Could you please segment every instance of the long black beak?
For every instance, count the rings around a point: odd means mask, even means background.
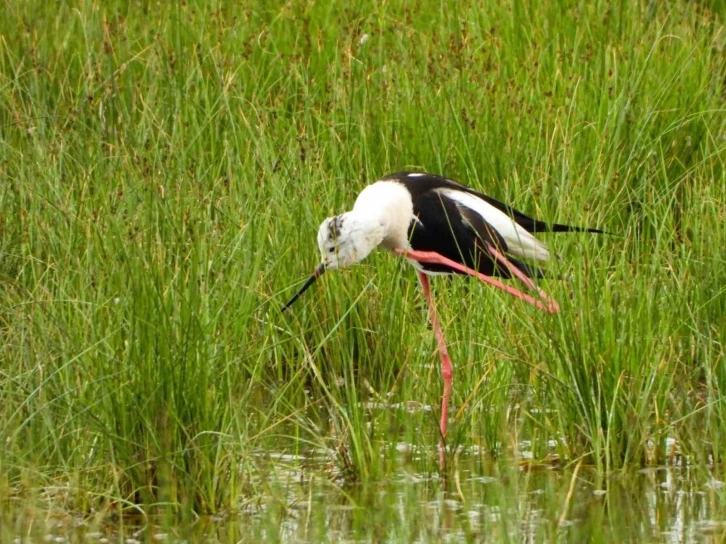
[[[320,276],[324,273],[326,269],[324,264],[320,264],[315,270],[314,272],[303,285],[299,291],[282,307],[281,312],[283,312],[293,304]]]

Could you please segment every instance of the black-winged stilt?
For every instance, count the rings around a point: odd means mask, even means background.
[[[460,273],[473,276],[552,314],[560,310],[558,304],[534,284],[531,279],[545,277],[545,272],[539,268],[515,259],[522,258],[545,261],[550,257],[549,249],[531,233],[538,232],[559,232],[576,231],[602,233],[598,229],[546,223],[530,217],[509,206],[445,177],[426,173],[401,172],[388,175],[368,186],[360,193],[351,211],[324,220],[319,229],[317,239],[322,261],[313,274],[282,309],[288,309],[326,270],[346,267],[364,259],[377,247],[381,246],[404,257],[417,268],[437,341],[444,384],[440,424],[440,464],[444,464],[444,439],[447,431],[448,405],[452,390],[453,368],[431,295],[428,275]],[[536,294],[535,298],[497,280],[491,276],[507,278],[516,277]]]

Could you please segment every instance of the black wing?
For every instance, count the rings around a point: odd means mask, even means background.
[[[541,232],[582,232],[605,233],[599,229],[558,224],[550,224],[528,216],[516,209],[488,196],[474,190],[460,183],[435,174],[407,172],[397,172],[386,176],[381,180],[395,180],[405,185],[411,193],[414,200],[420,195],[441,188],[448,188],[466,192],[476,196],[508,215],[518,224],[530,233]]]
[[[486,275],[492,276],[511,277],[509,270],[500,266],[488,250],[489,244],[504,252],[508,251],[506,243],[499,233],[477,213],[459,205],[455,201],[436,191],[418,193],[413,199],[414,207],[413,211],[414,217],[409,226],[409,243],[415,251],[433,251]],[[537,268],[528,266],[508,256],[510,262],[530,277],[540,277],[544,274]],[[444,265],[423,264],[424,269],[432,272],[459,273]]]

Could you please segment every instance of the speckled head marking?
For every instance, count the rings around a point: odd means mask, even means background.
[[[337,215],[339,216],[332,217],[327,224],[328,226],[328,237],[331,239],[335,239],[339,238],[342,230],[343,229],[344,219],[343,215]]]

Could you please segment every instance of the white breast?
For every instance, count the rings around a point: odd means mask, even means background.
[[[384,238],[381,245],[387,249],[409,249],[408,236],[408,228],[413,215],[413,206],[410,193],[403,185],[395,181],[378,181],[366,187],[359,195],[353,207],[353,212],[364,214],[371,217],[377,217],[384,229]]]
[[[549,259],[550,253],[546,245],[540,241],[513,220],[510,216],[483,200],[472,194],[457,190],[444,188],[437,191],[478,214],[501,235],[507,245],[508,252],[516,256],[544,261]]]

